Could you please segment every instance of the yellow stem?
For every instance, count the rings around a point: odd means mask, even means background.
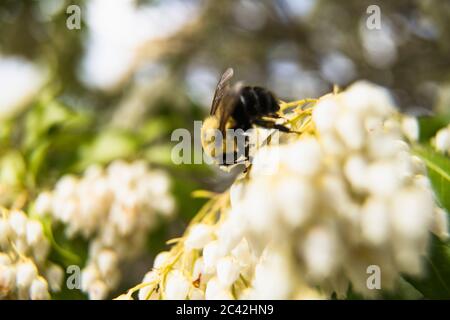
[[[288,108],[297,106],[303,104],[316,102],[319,100],[312,98],[304,98],[306,99],[296,100],[298,101],[288,102],[289,103],[282,102],[280,106],[280,110],[283,111]]]

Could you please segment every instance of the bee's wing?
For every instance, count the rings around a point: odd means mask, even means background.
[[[235,108],[240,97],[240,91],[242,87],[242,83],[237,83],[231,88],[225,92],[221,100],[219,101],[218,108],[219,116],[218,114],[219,122],[219,129],[223,134],[225,133],[226,125]]]
[[[229,81],[232,77],[234,73],[233,69],[232,68],[228,68],[222,75],[216,87],[216,88],[213,99],[211,108],[210,115],[214,115],[215,114],[217,110],[221,100],[229,87]]]

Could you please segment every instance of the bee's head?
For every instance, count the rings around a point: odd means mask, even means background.
[[[216,116],[211,116],[204,120],[201,132],[201,140],[203,148],[207,153],[214,157],[221,152],[223,142],[223,138],[222,134],[219,129],[219,120]],[[221,150],[216,150],[218,148]]]
[[[216,136],[218,135],[219,129],[219,121],[216,116],[211,116],[207,118],[206,118],[203,123],[201,133],[201,139],[206,143],[211,143],[215,142]]]
[[[219,123],[218,119],[214,116],[210,116],[204,120],[201,130],[201,139],[202,145],[205,150],[209,148],[209,147],[215,143],[218,132]]]

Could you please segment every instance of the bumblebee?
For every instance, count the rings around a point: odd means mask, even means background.
[[[221,77],[217,85],[214,95],[209,116],[204,122],[201,131],[201,140],[204,151],[218,163],[226,166],[241,163],[249,160],[249,141],[248,130],[257,127],[279,130],[283,132],[290,132],[289,128],[283,125],[278,123],[280,106],[274,94],[262,87],[254,86],[244,86],[240,81],[231,87],[230,81],[234,73],[232,68],[228,68]]]

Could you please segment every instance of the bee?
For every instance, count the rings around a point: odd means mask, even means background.
[[[285,132],[290,132],[289,128],[283,125],[278,123],[280,106],[274,94],[262,87],[256,86],[244,86],[241,81],[232,86],[230,82],[234,72],[232,68],[228,68],[222,75],[216,87],[212,103],[209,117],[204,121],[201,131],[201,139],[203,150],[218,163],[226,166],[241,163],[249,160],[249,138],[246,132],[255,127],[260,127],[270,129],[275,129]],[[232,137],[230,133],[234,133]]]

